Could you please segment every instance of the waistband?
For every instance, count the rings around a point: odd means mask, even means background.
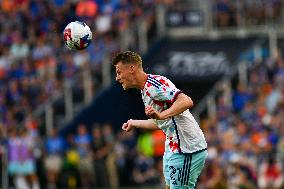
[[[204,148],[204,149],[196,151],[191,153],[187,153],[187,154],[191,154],[191,155],[199,153],[207,150],[207,148]]]

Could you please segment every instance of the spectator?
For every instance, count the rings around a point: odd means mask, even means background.
[[[117,158],[114,151],[115,141],[116,140],[112,125],[108,123],[107,123],[103,125],[102,130],[102,135],[105,140],[107,153],[107,156],[105,160],[109,179],[109,183],[110,187],[117,187],[118,185],[118,176],[116,162],[116,158]]]
[[[151,135],[152,135],[153,149],[154,150],[153,155],[156,159],[161,159],[163,155],[164,151],[164,146],[165,136],[163,132],[159,130],[155,130],[157,131],[153,131]]]
[[[80,159],[78,167],[82,181],[82,186],[85,187],[90,187],[95,183],[91,182],[93,181],[94,173],[93,166],[94,168],[93,161],[93,156],[91,148],[91,143],[92,139],[90,135],[88,134],[86,126],[84,124],[80,124],[78,127],[77,131],[77,135],[75,136],[75,140],[76,150],[79,154]]]
[[[59,175],[62,165],[62,156],[64,152],[65,148],[65,146],[64,141],[62,137],[58,136],[57,130],[54,126],[51,132],[49,137],[47,137],[45,145],[46,152],[47,154],[45,158],[45,168],[47,172],[47,176],[48,188],[53,189],[54,187],[55,189],[58,182]]]
[[[98,7],[95,1],[91,0],[81,0],[77,3],[76,8],[76,14],[78,17],[82,17],[93,18],[96,16]]]
[[[94,167],[95,177],[96,179],[94,184],[95,187],[99,187],[108,186],[109,183],[108,178],[109,178],[108,174],[108,170],[106,166],[106,162],[105,162],[108,152],[109,154],[108,149],[106,144],[105,139],[102,134],[101,128],[99,126],[95,126],[92,131],[92,136],[93,138],[92,145],[94,156]]]
[[[208,163],[205,169],[201,175],[200,177],[200,181],[197,186],[198,187],[202,188],[215,189],[228,189],[228,186],[225,180],[226,175],[225,174],[224,169],[220,168],[220,164],[215,160],[212,162]],[[207,179],[210,178],[212,179]]]
[[[265,162],[264,162],[260,165],[259,176],[258,185],[261,189],[268,188],[273,188],[277,189],[282,187],[283,181],[283,176],[282,163],[278,162],[280,163],[275,162],[275,161],[274,157],[269,157],[269,160]]]
[[[233,99],[233,106],[234,110],[236,110],[238,112],[243,109],[243,108],[248,101],[252,99],[252,95],[249,90],[242,85],[243,84],[238,84],[237,90],[234,92]]]
[[[9,133],[8,150],[9,148],[9,161],[8,168],[9,172],[14,178],[14,183],[17,189],[18,188],[30,188],[29,184],[29,180],[32,184],[32,189],[39,189],[39,183],[36,174],[35,160],[33,156],[32,149],[34,145],[33,143],[33,139],[29,137],[26,129],[23,129],[17,133],[15,129],[13,128],[12,128]]]
[[[18,60],[27,57],[29,53],[29,49],[30,50],[27,43],[23,40],[21,35],[19,31],[16,31],[13,37],[13,44],[11,45],[10,52],[12,58]]]
[[[66,188],[75,189],[81,187],[82,187],[81,179],[81,175],[78,169],[80,158],[80,157],[77,151],[73,149],[69,149],[68,151],[67,149],[66,155],[63,160],[63,166],[60,173],[59,177],[60,179],[58,184],[60,188]]]
[[[135,184],[137,184],[139,186],[151,186],[156,185],[160,183],[159,178],[160,177],[157,171],[157,170],[154,169],[154,159],[151,157],[144,155],[146,154],[140,153],[139,153],[137,157],[135,159],[133,171],[133,177]]]
[[[233,19],[232,11],[232,6],[229,0],[218,0],[216,3],[216,9],[217,17],[216,15],[217,22],[217,26],[222,27],[226,27],[231,25],[232,24],[231,22]]]

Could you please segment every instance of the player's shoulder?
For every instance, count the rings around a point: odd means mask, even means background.
[[[148,74],[148,77],[146,83],[146,87],[149,88],[157,89],[163,86],[163,80],[164,82],[166,78],[164,76],[158,75]]]
[[[153,74],[148,74],[148,78],[153,78],[157,80],[161,79],[162,78],[167,78],[165,76]]]
[[[145,85],[147,89],[151,91],[154,90],[165,90],[167,88],[175,88],[175,86],[167,77],[160,75],[158,75],[148,74],[148,76],[147,80],[146,85]]]
[[[160,75],[148,74],[148,78],[147,81],[157,82],[161,84],[161,85],[166,84],[164,83],[170,81],[167,77]]]

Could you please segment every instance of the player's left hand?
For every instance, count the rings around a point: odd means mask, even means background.
[[[151,118],[153,119],[162,120],[163,118],[160,112],[159,112],[152,107],[150,106],[146,106],[145,109],[145,114]]]

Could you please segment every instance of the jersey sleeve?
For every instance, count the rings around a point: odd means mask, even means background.
[[[175,100],[178,94],[182,92],[178,89],[176,87],[170,80],[164,77],[157,78],[151,77],[149,77],[147,81],[151,86],[148,91],[152,99],[156,101],[161,101],[166,102],[170,104],[172,104]]]

